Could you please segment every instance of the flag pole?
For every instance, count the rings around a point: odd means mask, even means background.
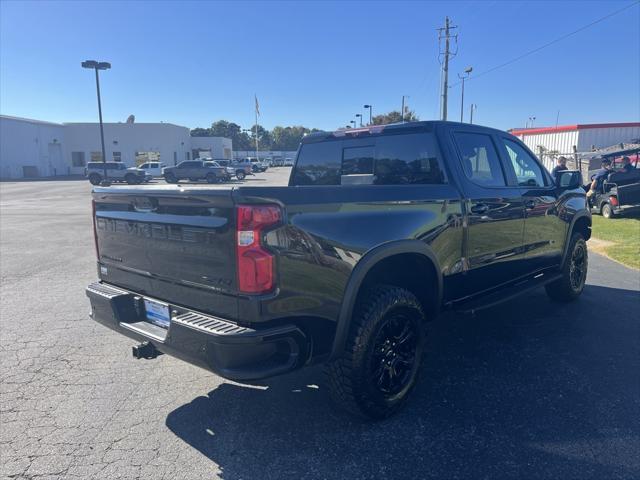
[[[258,104],[257,95],[254,95],[255,103],[255,138],[256,156],[256,160],[259,160],[258,153],[259,148],[258,131]]]

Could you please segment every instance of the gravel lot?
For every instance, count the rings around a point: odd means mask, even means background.
[[[432,325],[423,377],[407,409],[396,417],[378,424],[362,424],[332,410],[322,387],[320,369],[314,368],[249,386],[231,382],[165,355],[151,361],[131,358],[132,341],[90,321],[84,287],[95,278],[95,258],[90,219],[89,186],[86,181],[0,182],[0,275],[0,477],[5,478],[277,479],[286,478],[449,478],[587,479],[640,478],[640,274],[592,253],[587,289],[579,301],[569,305],[552,304],[541,291],[486,311],[476,317],[445,315]],[[273,169],[246,182],[250,184],[285,183],[289,169]]]

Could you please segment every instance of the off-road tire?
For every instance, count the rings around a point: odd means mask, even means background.
[[[402,288],[385,285],[377,285],[368,291],[356,307],[343,355],[325,365],[325,380],[330,396],[337,406],[358,417],[366,419],[382,419],[392,415],[402,408],[415,384],[418,376],[425,342],[425,316],[421,304],[411,292]],[[379,343],[393,318],[400,318],[400,325],[404,322],[414,332],[415,346],[412,366],[403,368],[405,376],[400,391],[389,394],[385,393],[372,377],[376,376],[373,369],[385,368],[379,360],[389,358],[386,354],[382,354],[376,345],[384,347],[388,342]]]
[[[171,184],[178,183],[178,178],[173,173],[169,173],[164,175],[164,178],[166,182]]]
[[[588,253],[586,241],[581,233],[575,232],[571,237],[565,261],[561,269],[562,277],[559,279],[546,285],[545,288],[548,296],[555,301],[568,302],[575,300],[581,295],[584,287],[588,269]]]
[[[101,183],[102,177],[98,174],[94,174],[96,173],[89,175],[88,179],[91,184],[94,185],[98,185]]]
[[[601,209],[601,213],[604,218],[609,219],[614,218],[615,214],[612,207],[611,207],[610,203],[607,202],[602,205]]]

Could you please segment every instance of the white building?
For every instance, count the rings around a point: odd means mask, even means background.
[[[539,155],[542,146],[542,151],[551,151],[562,154],[570,154],[574,152],[586,152],[596,149],[604,148],[619,143],[632,143],[632,141],[640,138],[640,122],[633,122],[629,123],[591,124],[581,124],[553,127],[521,129],[510,130],[510,133],[518,137],[535,153]]]
[[[100,129],[98,123],[66,123],[60,124],[0,115],[0,178],[19,178],[82,174],[88,161],[101,161]],[[191,137],[189,128],[167,123],[104,123],[105,152],[107,161],[121,161],[130,167],[148,160],[158,160],[167,165],[173,165],[186,159],[197,158],[202,151],[215,158],[233,158],[232,140],[219,137]]]

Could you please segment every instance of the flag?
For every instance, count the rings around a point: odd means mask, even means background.
[[[258,116],[260,116],[259,103],[256,95],[254,95],[255,101],[255,111]]]

